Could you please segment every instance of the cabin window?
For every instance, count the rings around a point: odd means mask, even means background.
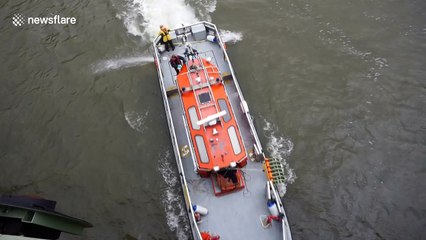
[[[200,135],[196,135],[195,138],[196,143],[198,151],[200,157],[200,161],[203,163],[208,163],[209,161],[209,160],[203,137]]]
[[[231,111],[229,111],[227,102],[223,99],[219,99],[218,101],[219,107],[221,111],[226,111],[226,115],[223,116],[223,120],[226,122],[229,122],[231,119],[231,117],[229,113]]]
[[[232,126],[228,128],[228,132],[230,139],[233,150],[235,155],[237,155],[241,153],[241,149],[238,137],[236,131],[235,127],[233,126]]]
[[[196,110],[197,109],[193,106],[189,108],[188,111],[191,122],[192,128],[195,130],[199,130],[200,128],[200,126],[196,123],[198,122],[198,118]]]
[[[205,92],[203,93],[202,93],[198,95],[200,103],[203,104],[205,104],[211,101],[211,98],[209,92]]]

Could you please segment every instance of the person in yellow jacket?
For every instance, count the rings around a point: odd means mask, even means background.
[[[175,47],[171,39],[170,33],[169,35],[170,30],[163,25],[160,25],[160,31],[158,35],[160,35],[162,43],[164,43],[166,50],[169,51],[169,46],[171,47],[174,52]]]

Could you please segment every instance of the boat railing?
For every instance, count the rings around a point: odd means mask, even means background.
[[[191,73],[194,72],[190,70],[188,66],[187,76],[189,81],[191,85],[191,89],[193,92],[195,100],[196,100],[197,106],[197,110],[199,114],[199,116],[202,116],[201,111],[201,110],[198,106],[200,106],[201,105],[197,97],[196,96],[196,92],[195,94],[196,88],[195,90],[192,86],[196,86],[195,85]],[[198,77],[198,72],[195,72],[197,75]],[[189,58],[188,61],[189,63]],[[182,104],[183,106],[183,103]]]
[[[214,67],[212,66],[205,67],[204,64],[202,66],[205,73],[207,72],[206,78],[209,78],[208,71],[206,71],[207,68],[211,68],[214,69]],[[219,71],[218,71],[220,78],[223,82],[223,76],[221,72]],[[233,104],[230,104],[230,108],[233,113],[236,113],[232,105]],[[212,92],[209,79],[206,81],[208,81],[209,87],[210,92]],[[225,93],[228,99],[229,99],[229,96],[227,92],[226,88],[223,89],[225,89]],[[236,121],[237,128],[240,129],[240,127],[238,121]],[[216,58],[213,54],[213,59],[217,62]],[[223,128],[223,124],[221,121],[220,123]],[[219,111],[216,106],[217,113]],[[201,53],[205,53],[207,52],[203,52]],[[254,133],[255,134],[256,134],[255,130]],[[253,132],[252,128],[251,131]],[[200,59],[199,61],[201,61]],[[241,96],[240,94],[239,96]],[[241,97],[240,98],[241,100]],[[201,117],[201,114],[200,115]],[[257,135],[256,136],[257,138]],[[245,146],[244,147],[245,149]],[[261,146],[260,147],[261,149]]]
[[[189,194],[186,194],[189,192],[184,171],[183,172],[183,168],[181,156],[179,151],[179,147],[177,141],[176,133],[172,119],[171,111],[170,110],[170,106],[167,100],[167,94],[163,82],[164,81],[163,77],[163,73],[160,66],[159,61],[157,66],[158,75],[160,79],[160,86],[163,97],[164,106],[168,123],[169,129],[171,134],[171,138],[175,155],[177,158],[178,168],[180,175],[182,184],[184,188],[184,195],[187,202],[187,207],[191,213],[189,217],[191,224],[191,228],[194,229],[198,239],[202,239],[199,229],[194,216],[194,211],[192,207],[192,203],[191,198]],[[156,38],[153,42],[156,61],[160,60],[159,54],[156,45]]]
[[[204,65],[204,64],[201,57],[197,54],[197,57],[200,64],[202,68],[202,70],[206,79],[207,86],[209,90],[209,91],[212,96],[213,101],[216,112],[219,113],[219,110],[217,105],[216,102],[213,91],[212,91],[210,83],[210,78],[205,66]],[[223,124],[221,120],[220,123],[223,128]]]
[[[210,78],[209,80],[210,74],[217,74],[221,77],[218,79],[223,80],[223,76],[221,72],[218,70],[214,70],[219,68],[216,66],[207,66],[203,65],[203,67],[206,71],[209,83],[211,86]],[[211,56],[214,58],[215,60],[215,56]],[[201,52],[204,53],[206,52]]]
[[[272,193],[277,203],[278,211],[284,215],[282,221],[283,236],[283,240],[287,240],[287,232],[289,231],[289,227],[286,213],[285,212],[281,199],[272,181],[269,181],[270,185],[272,189]]]
[[[229,57],[224,46],[224,44],[219,34],[217,34],[217,38],[220,44],[220,46],[224,54],[226,60],[230,69],[232,77],[233,77],[235,86],[236,86],[237,91],[242,103],[244,104],[245,100],[237,80],[236,75],[230,62]],[[256,130],[250,113],[249,114],[248,108],[247,108],[243,110],[250,127],[252,134],[254,137],[258,150],[262,153],[263,153],[263,149],[261,144]],[[208,25],[215,29],[216,34],[217,33],[219,33],[215,25],[207,22],[202,22],[206,25]]]
[[[232,104],[231,105],[231,100],[230,98],[227,90],[226,87],[224,87],[226,96],[229,101],[230,109],[234,116],[235,117],[236,112]],[[235,122],[237,129],[241,129],[239,125],[239,121],[235,121]],[[223,82],[223,77],[221,73],[220,74],[220,80],[221,78]],[[244,149],[246,148],[243,143],[243,147]],[[213,57],[215,60],[216,62],[216,59],[214,55]],[[221,124],[223,128],[222,121],[221,123]]]
[[[198,54],[205,54],[207,56],[212,58],[216,64],[216,69],[219,69],[219,64],[218,66],[216,57],[212,51],[211,50],[209,51],[201,52]],[[223,80],[223,76],[221,71],[217,70],[216,72],[215,70],[215,66],[204,66],[206,70],[207,69],[211,69],[212,71],[210,72],[207,70],[208,75],[209,74],[213,74],[215,73],[219,74],[221,80]],[[212,55],[210,56],[206,53],[211,52],[212,52]]]

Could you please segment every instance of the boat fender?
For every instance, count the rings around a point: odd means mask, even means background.
[[[208,213],[208,209],[202,206],[194,204],[195,205],[192,205],[194,212],[198,213],[202,215],[207,215]]]
[[[161,45],[163,44],[159,45],[158,44],[157,48],[160,53],[163,53],[166,49],[165,50],[165,45]]]
[[[273,200],[269,200],[267,203],[268,209],[272,216],[277,217],[279,216],[279,213],[277,205],[275,201]]]
[[[215,43],[217,41],[215,36],[213,35],[208,35],[207,38],[207,40],[212,42]]]
[[[249,111],[248,105],[246,101],[245,100],[241,102],[240,105],[241,108],[244,114],[248,113]]]

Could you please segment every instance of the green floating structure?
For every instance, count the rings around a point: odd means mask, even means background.
[[[15,196],[0,196],[0,240],[37,239],[58,239],[61,233],[63,232],[75,235],[82,235],[84,228],[94,227],[90,223],[55,211],[56,203],[55,201],[31,197]]]

